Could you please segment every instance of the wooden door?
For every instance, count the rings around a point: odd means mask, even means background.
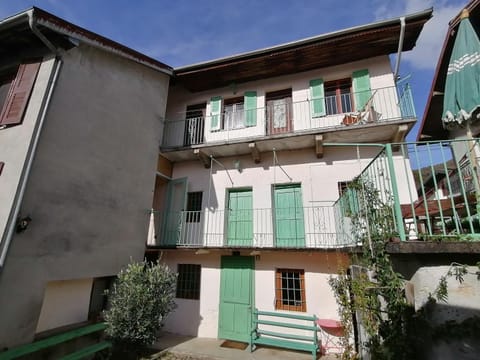
[[[248,246],[252,244],[253,238],[253,221],[252,198],[252,189],[242,189],[240,190],[230,190],[228,194],[228,203],[227,214],[228,218],[227,225],[227,244],[233,246]]]
[[[250,256],[221,256],[221,278],[220,295],[219,318],[219,327],[218,338],[225,339],[249,342],[252,323],[253,293],[253,282],[254,258]]]
[[[278,247],[305,247],[305,233],[304,226],[303,205],[300,184],[292,184],[290,185],[278,185],[274,187],[274,213],[276,245]]]

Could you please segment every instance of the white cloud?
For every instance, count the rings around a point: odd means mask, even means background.
[[[463,5],[446,5],[442,7],[434,7],[434,12],[433,17],[425,26],[418,40],[415,48],[410,52],[405,54],[405,60],[411,63],[412,66],[418,69],[435,69],[440,53],[448,28],[448,23],[461,9]]]
[[[433,70],[436,66],[448,27],[449,22],[461,9],[465,5],[465,1],[439,0],[406,0],[402,2],[398,1],[394,3],[379,3],[375,14],[378,19],[384,19],[390,17],[399,16],[405,14],[409,14],[424,10],[433,6],[433,17],[425,25],[422,31],[415,47],[412,51],[405,53],[402,57],[405,61],[409,62],[413,68],[424,70]]]

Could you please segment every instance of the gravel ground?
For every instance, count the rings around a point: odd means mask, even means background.
[[[163,360],[212,360],[212,358],[201,356],[193,355],[179,354],[170,352],[166,351],[168,352],[163,352],[153,356],[148,359]]]

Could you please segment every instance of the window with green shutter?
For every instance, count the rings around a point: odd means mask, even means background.
[[[256,91],[247,91],[244,95],[245,120],[245,125],[248,126],[255,126],[256,124],[257,101],[257,95]]]
[[[325,108],[324,84],[322,79],[315,79],[310,81],[310,87],[311,105],[312,117],[318,117],[326,115]]]
[[[221,127],[221,108],[222,98],[219,96],[215,96],[217,97],[212,97],[210,101],[210,111],[211,125],[210,127],[212,131],[215,130],[219,130]]]
[[[362,111],[368,101],[372,96],[370,84],[369,73],[367,69],[357,71],[353,72],[352,77],[353,89],[354,93],[355,105],[355,109],[358,111]]]

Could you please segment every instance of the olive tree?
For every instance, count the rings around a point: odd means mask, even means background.
[[[106,332],[107,336],[111,338],[117,347],[133,349],[141,349],[153,344],[166,316],[175,308],[175,299],[176,274],[163,264],[144,261],[130,263],[127,267],[121,270],[109,294],[110,307],[103,313],[107,327]]]

